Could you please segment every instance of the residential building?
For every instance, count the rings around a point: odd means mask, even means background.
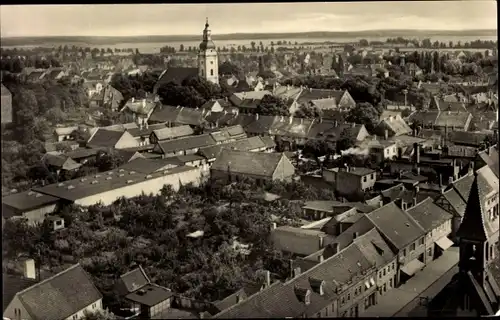
[[[376,181],[376,173],[373,169],[358,167],[350,167],[346,166],[345,168],[338,168],[338,170],[326,169],[323,170],[323,176],[324,180],[334,184],[336,190],[340,195],[347,196],[353,196],[372,189]]]
[[[124,98],[121,92],[110,85],[106,84],[103,89],[98,92],[94,93],[90,98],[90,107],[103,107],[109,109],[113,111],[117,111],[121,105]]]
[[[211,134],[204,134],[200,135],[190,136],[169,140],[160,141],[153,147],[153,153],[159,154],[164,158],[174,156],[183,155],[194,154],[198,152],[200,148],[212,146],[217,145],[217,141],[213,138]]]
[[[446,129],[452,131],[468,131],[470,124],[472,120],[472,115],[470,112],[462,111],[418,111],[409,116],[409,121],[412,123],[417,123],[423,127],[434,128],[444,131],[446,127]]]
[[[76,162],[72,159],[65,155],[58,155],[46,154],[42,157],[42,161],[45,165],[49,171],[55,172],[59,175],[63,172],[76,172],[81,166],[81,164]]]
[[[427,263],[439,257],[443,251],[451,247],[453,243],[448,237],[452,231],[452,215],[434,203],[432,199],[428,197],[407,210],[408,214],[423,228],[426,233],[425,238],[426,253],[425,262]]]
[[[227,98],[223,99],[212,99],[208,101],[199,108],[201,109],[212,112],[224,112],[227,108],[231,108],[231,104]]]
[[[288,158],[284,154],[280,153],[252,152],[240,151],[223,149],[211,167],[211,177],[215,179],[221,178],[231,181],[243,178],[250,178],[254,179],[259,183],[266,181],[282,180],[287,181],[291,180],[295,173],[295,168]]]
[[[13,119],[12,99],[12,95],[10,91],[2,84],[1,85],[1,123],[4,124],[12,123]]]
[[[377,156],[377,159],[387,159],[391,160],[398,156],[398,150],[397,143],[394,141],[381,139],[381,140],[377,139],[374,135],[372,139],[368,139],[358,144],[357,148],[363,150],[368,150],[368,153]],[[345,151],[348,153],[350,150]]]
[[[297,99],[297,103],[300,105],[310,105],[315,106],[323,110],[327,110],[332,109],[341,111],[346,112],[355,107],[356,103],[347,90],[328,90],[308,88],[304,88]]]
[[[127,131],[122,131],[124,132],[103,129],[99,128],[90,138],[87,143],[87,146],[91,148],[103,148],[101,147],[119,149],[131,148],[140,146],[139,142]]]
[[[71,135],[73,132],[78,130],[78,126],[71,126],[69,127],[57,127],[54,129],[54,133],[55,137],[57,140],[59,142],[67,140],[71,140]]]
[[[400,115],[390,115],[383,118],[381,116],[380,122],[377,127],[376,130],[380,136],[388,137],[395,137],[403,135],[410,134],[412,130]]]
[[[138,196],[143,193],[148,194],[158,194],[164,185],[171,185],[174,190],[178,190],[181,185],[192,183],[195,185],[199,184],[201,177],[201,172],[199,168],[185,166],[183,167],[177,167],[162,171],[149,174],[121,169],[117,169],[90,176],[53,184],[38,188],[34,188],[33,191],[58,198],[67,203],[74,203],[81,206],[90,206],[101,202],[104,205],[108,205],[121,197],[129,198]]]
[[[3,315],[4,319],[43,319],[64,320],[69,319],[76,320],[86,318],[86,312],[92,313],[103,310],[101,294],[92,282],[90,277],[84,270],[81,265],[77,264],[49,278],[35,284],[17,293],[9,304],[4,310]]]
[[[272,95],[271,91],[264,90],[260,91],[256,91],[240,92],[234,93],[229,97],[229,101],[236,107],[237,107],[240,113],[254,113],[264,96],[268,95]]]
[[[26,191],[9,195],[2,198],[2,217],[5,219],[25,219],[29,225],[35,225],[40,224],[45,220],[46,216],[56,211],[60,199],[52,196],[32,191]]]
[[[137,101],[133,98],[126,103],[120,111],[126,115],[130,119],[131,119],[139,124],[146,125],[155,108],[157,107],[157,103],[146,99],[144,99]]]
[[[302,228],[298,228],[286,226],[281,226],[271,230],[271,239],[274,249],[300,256],[307,256],[322,249],[332,241],[332,237],[319,230],[311,230]]]
[[[139,128],[130,129],[126,131],[129,133],[139,142],[139,146],[144,146],[152,144],[150,140],[150,137],[155,130],[161,130],[166,128],[170,129],[171,128],[166,127],[166,123],[161,124],[148,125],[147,123],[143,125],[144,124],[140,123]]]
[[[193,127],[201,127],[208,122],[204,119],[210,112],[203,110],[198,110],[191,108],[177,107],[159,105],[151,115],[149,119],[149,123],[167,123],[169,127],[184,125],[189,125]]]

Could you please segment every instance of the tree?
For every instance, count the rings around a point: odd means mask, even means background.
[[[260,102],[256,109],[256,113],[260,115],[283,116],[289,116],[289,111],[288,102],[278,97],[271,95],[265,95]]]
[[[318,108],[314,106],[301,105],[297,111],[295,113],[295,117],[313,119],[318,118],[322,116],[322,111]]]
[[[350,110],[346,118],[347,121],[359,124],[363,124],[368,131],[372,132],[378,123],[379,115],[376,109],[370,103],[365,102],[361,103],[357,103],[355,108]]]
[[[180,52],[183,52],[184,50],[185,49],[183,44],[180,44],[179,49]]]
[[[322,140],[310,139],[312,140],[308,140],[304,146],[303,152],[304,154],[313,156],[319,166],[321,165],[319,158],[323,156],[328,156],[328,157],[333,153],[335,152],[335,148],[333,144],[330,142],[326,140]]]
[[[350,132],[350,130],[344,129],[340,134],[339,138],[337,141],[336,145],[337,153],[341,154],[341,151],[343,151],[355,146],[356,142],[356,140]]]

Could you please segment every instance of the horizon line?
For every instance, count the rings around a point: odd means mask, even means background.
[[[457,32],[486,31],[498,31],[498,29],[493,29],[488,29],[378,29],[356,30],[347,30],[343,31],[327,30],[307,31],[301,32],[244,32],[229,33],[211,34],[214,36],[249,35],[256,35],[260,34],[262,35],[285,34],[293,35],[313,33],[348,33],[379,32],[409,31],[418,32]],[[9,39],[32,38],[43,38],[52,37],[56,38],[67,37],[79,37],[102,38],[119,38],[142,37],[162,36],[181,37],[186,37],[199,36],[199,32],[195,34],[152,34],[116,36],[108,35],[104,36],[98,35],[34,35],[12,36],[0,36],[0,39]]]

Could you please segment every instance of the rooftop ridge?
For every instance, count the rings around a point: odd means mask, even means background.
[[[80,263],[76,263],[78,264],[73,265],[70,267],[42,281],[38,282],[35,284],[23,290],[22,290],[15,294],[17,295],[15,296],[20,295],[32,289],[33,288],[40,286],[40,285],[48,282],[59,276],[60,276],[65,273],[76,268],[76,267],[80,266]]]

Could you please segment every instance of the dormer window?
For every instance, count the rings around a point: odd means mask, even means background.
[[[308,289],[297,287],[295,287],[295,293],[299,301],[303,302],[304,304],[309,305],[310,303],[310,299],[311,291]]]
[[[324,293],[324,289],[325,281],[320,279],[310,278],[309,277],[309,281],[310,285],[314,292],[322,296]]]

